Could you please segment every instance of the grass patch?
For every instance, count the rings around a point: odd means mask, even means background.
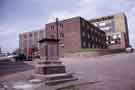
[[[83,48],[82,50],[81,48],[79,52],[93,52],[102,51],[106,49],[102,49],[90,48]]]

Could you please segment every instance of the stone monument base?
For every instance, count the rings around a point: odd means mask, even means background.
[[[74,78],[74,77],[72,73],[66,73],[66,71],[65,66],[60,62],[62,61],[54,60],[47,60],[49,61],[45,60],[37,60],[36,63],[35,73],[37,73],[33,76],[36,78],[41,79],[46,81],[44,82],[48,85],[54,85],[70,81],[77,80],[77,78]]]
[[[77,80],[77,78],[73,78],[75,77],[71,74],[73,73],[62,73],[60,74],[51,74],[47,75],[39,74],[35,74],[35,78],[37,78],[43,80],[44,80],[46,85],[55,85],[68,82],[71,81]]]

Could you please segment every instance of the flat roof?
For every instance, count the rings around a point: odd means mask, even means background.
[[[103,16],[92,19],[89,20],[89,22],[96,22],[106,20],[113,19],[114,17],[115,16],[120,15],[124,15],[125,17],[125,13],[124,12],[120,12],[120,13],[113,14],[111,15]]]
[[[51,41],[49,42],[59,42],[59,39],[55,39],[46,38],[42,39],[38,41],[40,43],[47,42]]]

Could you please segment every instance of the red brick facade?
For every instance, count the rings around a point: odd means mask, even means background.
[[[65,52],[75,52],[81,49],[82,48],[106,48],[106,43],[105,45],[106,39],[106,37],[105,32],[102,31],[98,28],[91,24],[87,21],[84,19],[80,17],[76,17],[72,18],[64,20],[58,22],[58,31],[60,42],[59,41],[60,51],[62,55]],[[46,37],[49,38],[57,38],[56,22],[54,22],[46,24]],[[86,45],[84,47],[83,43],[84,41]],[[83,33],[85,33],[84,37],[83,34]]]

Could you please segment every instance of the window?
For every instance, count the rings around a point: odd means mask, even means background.
[[[52,24],[51,29],[54,29],[54,26]]]
[[[99,23],[100,26],[105,26],[107,24],[104,22]]]
[[[94,26],[98,26],[95,22],[94,25]]]
[[[106,44],[109,45],[109,42],[107,40]]]
[[[34,32],[34,36],[37,36],[37,32]]]
[[[63,28],[63,24],[59,24],[61,25],[59,26]]]
[[[110,40],[111,38],[109,35],[107,40]]]
[[[94,36],[90,37],[92,38],[93,41],[95,37]]]
[[[91,44],[89,42],[88,47],[91,48]]]
[[[93,33],[93,28],[91,28],[91,32]]]
[[[115,41],[116,44],[120,44],[120,40],[118,39],[116,40]]]
[[[83,47],[86,47],[86,42],[83,42]]]
[[[98,38],[97,40],[97,37],[95,39],[97,43]]]
[[[98,31],[96,29],[96,33],[97,37],[100,35]]]
[[[115,35],[114,34],[113,39],[117,39],[117,36]]]
[[[89,31],[90,26],[89,28],[89,24],[87,24],[87,28]]]
[[[89,32],[88,34],[88,40],[90,37]]]
[[[101,42],[101,38],[97,40],[99,41],[97,42]]]
[[[29,36],[32,37],[32,33],[30,33]]]
[[[26,39],[27,38],[27,34],[25,34],[22,36]]]
[[[85,36],[85,32],[83,32],[82,34],[83,38]]]
[[[111,44],[115,44],[115,41],[111,41]]]
[[[91,36],[91,40],[93,40],[93,36]]]
[[[64,37],[64,33],[60,33],[60,37]]]
[[[103,27],[99,29],[107,31],[111,29],[111,27]]]
[[[118,37],[121,38],[121,35],[119,33]]]
[[[85,23],[86,22],[82,21],[82,26],[85,27]]]
[[[95,48],[95,46],[96,45],[92,44],[92,48]]]

